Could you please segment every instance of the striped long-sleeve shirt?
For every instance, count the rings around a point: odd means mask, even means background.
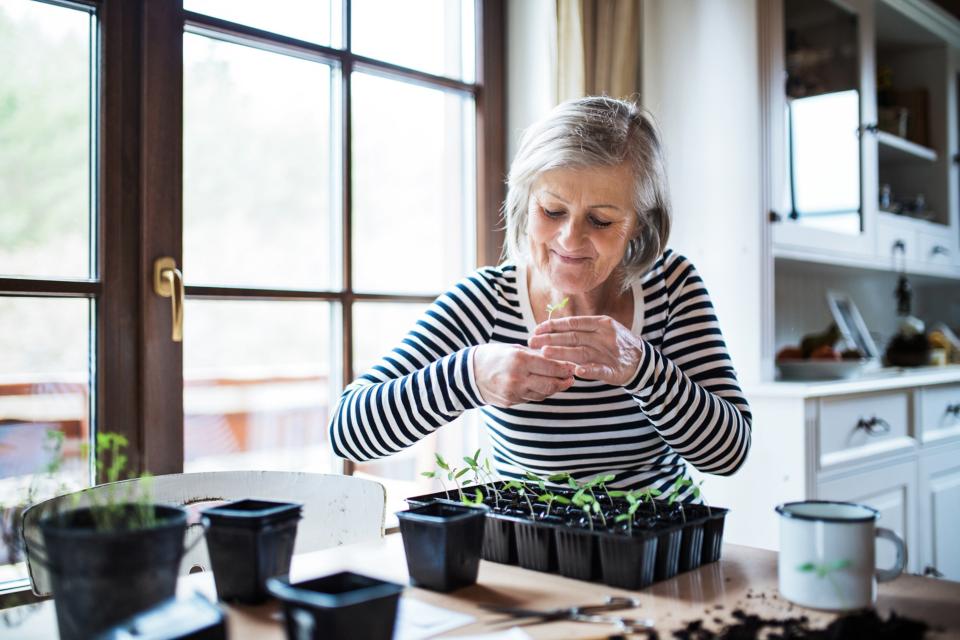
[[[635,314],[631,331],[642,338],[644,350],[637,373],[624,388],[577,378],[573,386],[546,399],[502,408],[483,404],[472,367],[472,349],[487,343],[526,345],[535,325],[523,265],[506,264],[478,269],[435,300],[398,346],[344,390],[330,423],[330,439],[336,455],[358,461],[388,456],[414,443],[468,410],[479,407],[492,444],[494,464],[502,477],[518,477],[526,471],[544,475],[565,471],[582,480],[602,473],[616,475],[609,486],[620,488],[656,488],[665,493],[678,476],[687,476],[686,462],[705,472],[728,476],[741,466],[751,445],[751,414],[740,389],[705,286],[690,261],[668,249],[633,290]],[[691,486],[682,498],[691,498]]]

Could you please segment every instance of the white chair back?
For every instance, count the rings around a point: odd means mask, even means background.
[[[186,507],[190,514],[188,531],[185,541],[186,553],[180,567],[180,575],[210,568],[210,560],[203,537],[198,515],[201,510],[226,502],[247,498],[303,503],[302,519],[299,523],[294,553],[301,553],[383,537],[386,500],[384,487],[375,481],[350,476],[292,472],[260,471],[223,471],[155,476],[147,480],[152,502]],[[54,498],[32,506],[23,513],[22,529],[32,589],[37,595],[46,596],[52,592],[50,577],[40,558],[45,558],[42,536],[38,524],[44,515],[89,505],[92,494],[102,502],[110,491],[116,499],[139,497],[145,488],[143,478],[95,486],[87,490]]]

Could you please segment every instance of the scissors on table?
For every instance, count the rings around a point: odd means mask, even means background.
[[[653,620],[646,618],[641,619],[612,615],[611,612],[636,608],[641,604],[638,599],[618,596],[607,596],[603,604],[576,606],[544,610],[529,609],[491,604],[481,604],[481,608],[494,612],[504,614],[516,619],[531,619],[525,624],[538,624],[562,620],[613,625],[620,631],[627,633],[637,633],[655,628]]]

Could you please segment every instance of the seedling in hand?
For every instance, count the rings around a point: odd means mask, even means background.
[[[569,297],[565,297],[557,303],[553,304],[547,304],[546,309],[548,313],[548,321],[552,319],[552,313],[561,309],[565,307],[569,301]]]

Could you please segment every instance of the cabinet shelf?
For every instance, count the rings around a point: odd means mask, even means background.
[[[936,162],[938,155],[936,151],[887,132],[879,130],[876,134],[879,147],[879,158],[881,162]]]

